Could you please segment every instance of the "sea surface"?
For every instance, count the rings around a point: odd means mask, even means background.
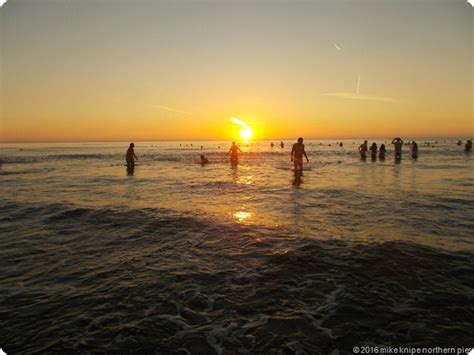
[[[457,138],[418,139],[419,157],[414,161],[405,145],[401,163],[395,163],[390,139],[381,139],[388,149],[385,161],[361,161],[356,150],[361,140],[325,140],[305,140],[309,161],[300,180],[294,177],[290,154],[292,141],[286,140],[284,149],[267,141],[244,143],[238,167],[232,167],[226,154],[231,142],[134,142],[139,160],[133,174],[127,173],[124,156],[130,142],[86,143],[0,144],[0,271],[0,346],[7,354],[117,352],[172,354],[353,354],[353,346],[474,347],[474,208],[473,153],[465,153]],[[201,153],[211,161],[206,167],[199,164]]]

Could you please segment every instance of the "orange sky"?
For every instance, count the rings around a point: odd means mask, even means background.
[[[305,3],[257,2],[228,3],[164,2],[95,2],[7,2],[0,11],[2,62],[2,115],[0,123],[0,141],[159,140],[237,139],[239,128],[228,120],[232,115],[248,123],[254,132],[254,139],[293,138],[299,136],[319,138],[394,136],[473,136],[473,37],[472,25],[474,12],[464,0],[434,3],[428,7],[419,2],[371,1],[350,2],[337,0]]]

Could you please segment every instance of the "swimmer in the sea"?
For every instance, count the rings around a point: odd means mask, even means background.
[[[361,159],[365,160],[366,158],[366,154],[368,150],[367,144],[367,140],[365,140],[364,143],[359,146],[358,150],[361,156]]]
[[[413,140],[411,147],[411,154],[413,159],[417,159],[418,157],[418,147],[416,142],[414,141]]]
[[[374,161],[376,160],[377,154],[377,144],[374,142],[371,146],[369,150],[371,151],[371,160]]]
[[[238,163],[238,156],[239,152],[242,153],[242,152],[239,147],[234,143],[236,142],[232,142],[232,144],[228,152],[227,151],[227,155],[231,155],[230,161],[232,165],[237,165]]]
[[[204,165],[209,164],[209,160],[203,155],[200,156],[201,161],[201,165]]]
[[[306,159],[308,163],[310,161],[309,160],[305,151],[305,147],[303,143],[303,138],[299,137],[297,142],[293,145],[291,153],[291,160],[294,164],[294,168],[295,174],[296,176],[298,171],[300,176],[303,176],[303,154]]]
[[[400,138],[394,138],[392,141],[392,143],[395,147],[395,159],[397,160],[401,160],[402,154],[402,147],[404,143],[402,139]]]
[[[385,144],[382,144],[380,147],[379,151],[379,155],[378,156],[380,160],[384,160],[385,159],[385,155],[386,151]]]
[[[467,141],[465,145],[465,151],[468,152],[472,150],[472,141],[471,139]]]
[[[280,143],[280,146],[283,150],[284,146],[284,142],[282,140]]]
[[[134,143],[130,143],[130,145],[127,151],[126,156],[126,161],[127,169],[131,170],[134,169],[135,165],[134,159],[139,160],[135,154],[134,151]]]

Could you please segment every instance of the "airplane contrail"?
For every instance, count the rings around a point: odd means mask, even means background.
[[[357,86],[356,94],[358,95],[360,92],[360,85],[361,77],[359,72]]]
[[[244,128],[249,128],[248,124],[247,124],[239,119],[235,117],[231,117],[230,120],[234,123],[239,125]]]
[[[396,103],[400,102],[397,99],[389,97],[385,97],[369,95],[359,94],[351,92],[335,92],[331,93],[327,93],[321,94],[324,96],[340,98],[345,99],[357,100],[370,101],[374,101],[390,103]]]

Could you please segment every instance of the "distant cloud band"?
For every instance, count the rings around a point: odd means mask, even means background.
[[[165,106],[159,105],[152,105],[152,106],[157,108],[163,110],[171,112],[172,112],[183,114],[190,115],[193,113],[189,112],[180,110]]]

